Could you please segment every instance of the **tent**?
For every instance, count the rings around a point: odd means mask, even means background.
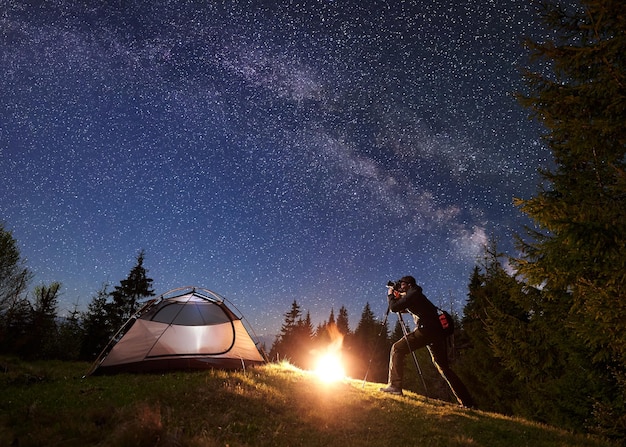
[[[127,372],[159,372],[171,370],[216,368],[221,369],[238,369],[253,365],[264,363],[264,359],[243,323],[242,317],[237,316],[225,303],[225,298],[209,290],[193,287],[177,288],[147,302],[118,332],[96,360],[88,374],[101,374]]]

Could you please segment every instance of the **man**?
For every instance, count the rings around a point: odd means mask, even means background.
[[[460,405],[469,408],[474,407],[474,403],[468,391],[458,376],[450,369],[448,361],[446,336],[440,323],[437,308],[422,292],[422,288],[416,284],[415,278],[411,276],[406,276],[400,279],[398,291],[391,289],[388,297],[389,309],[393,312],[409,312],[414,316],[417,326],[415,330],[393,344],[390,356],[388,386],[379,390],[386,393],[402,395],[402,384],[404,360],[407,354],[417,349],[425,347],[429,350],[433,362],[441,375],[445,379]]]

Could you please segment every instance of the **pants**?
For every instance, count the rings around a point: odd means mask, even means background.
[[[450,388],[460,405],[468,407],[474,406],[473,400],[465,386],[458,376],[450,369],[447,354],[447,343],[445,337],[441,336],[435,337],[428,337],[417,329],[393,344],[390,357],[389,370],[389,385],[402,390],[402,385],[404,362],[406,355],[415,350],[420,348],[427,347],[431,355],[433,363]]]

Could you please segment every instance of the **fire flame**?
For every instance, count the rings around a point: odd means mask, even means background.
[[[345,371],[341,362],[341,358],[337,355],[331,353],[327,353],[319,358],[315,371],[319,378],[325,382],[332,382],[342,380],[345,376]]]
[[[336,327],[335,325],[329,325],[328,330],[331,340],[331,342],[324,351],[319,355],[315,369],[315,372],[322,381],[327,382],[332,382],[342,380],[345,376],[345,370],[342,363],[341,351],[343,340],[343,336]]]

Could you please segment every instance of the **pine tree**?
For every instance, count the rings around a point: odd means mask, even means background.
[[[280,333],[275,340],[270,351],[270,358],[277,360],[282,360],[286,359],[293,362],[293,357],[296,353],[293,341],[297,330],[298,324],[301,319],[302,313],[300,305],[294,300],[289,311],[284,314],[285,319],[281,327]]]
[[[362,343],[366,345],[376,341],[380,332],[380,324],[376,318],[368,301],[363,310],[359,322],[355,331],[355,336],[362,341]]]
[[[350,334],[348,312],[345,306],[341,306],[336,322],[339,332],[345,336],[346,335]]]
[[[331,339],[330,328],[336,325],[335,320],[334,311],[335,310],[331,308],[329,319],[319,324],[314,332],[313,339],[314,350],[320,350],[327,346],[331,343]]]
[[[103,284],[101,288],[96,293],[88,305],[87,311],[81,315],[83,330],[82,342],[80,349],[80,358],[84,360],[94,360],[103,349],[120,326],[114,326],[115,322],[111,318],[111,314],[109,309],[110,305],[108,301],[110,294],[108,291],[108,284]]]
[[[392,342],[396,342],[404,337],[404,333],[399,319],[396,319],[396,322],[395,322],[393,331],[391,332],[390,339]]]
[[[516,262],[520,272],[530,284],[542,287],[540,313],[534,308],[533,324],[546,328],[551,324],[558,324],[563,334],[551,342],[564,362],[560,376],[553,366],[543,373],[553,376],[553,386],[574,387],[578,380],[559,381],[576,369],[588,381],[603,384],[590,398],[595,418],[586,422],[606,434],[624,438],[626,433],[626,215],[626,3],[620,0],[580,0],[576,6],[560,7],[558,2],[547,2],[544,13],[545,24],[555,31],[552,39],[542,43],[529,42],[536,58],[552,72],[526,74],[530,91],[522,100],[547,129],[546,141],[554,157],[555,169],[542,172],[547,184],[532,199],[515,201],[521,210],[533,219],[540,228],[529,230],[529,241],[519,241],[524,256]]]
[[[336,324],[334,312],[334,310],[332,307],[331,310],[329,317],[328,322],[329,325]]]
[[[281,327],[281,331],[279,336],[282,341],[286,339],[293,334],[297,327],[298,321],[302,320],[301,319],[302,313],[300,305],[294,300],[289,311],[285,315],[285,321]]]
[[[485,257],[481,266],[475,266],[470,279],[468,299],[463,312],[462,330],[459,335],[461,356],[456,365],[457,371],[476,400],[479,408],[512,415],[522,395],[515,373],[506,368],[501,357],[504,352],[515,360],[519,339],[510,335],[510,329],[516,325],[510,322],[525,317],[515,310],[510,300],[511,289],[517,282],[507,275],[500,262],[495,243],[493,242],[485,248]],[[528,341],[524,340],[522,346]]]
[[[131,270],[127,278],[121,281],[119,286],[115,286],[114,290],[111,294],[113,301],[110,308],[116,326],[120,326],[138,310],[141,299],[151,297],[155,295],[152,286],[153,280],[147,276],[147,271],[143,265],[146,253],[142,249],[138,254],[136,259],[137,263]]]
[[[353,334],[344,342],[349,360],[350,370],[350,374],[354,377],[363,376],[369,369],[368,376],[368,381],[384,382],[387,378],[387,370],[390,345],[388,335],[388,328],[383,325],[383,323],[377,320],[368,302],[364,307],[361,317]]]
[[[304,369],[312,369],[313,365],[312,363],[313,359],[312,353],[313,347],[313,341],[314,331],[309,311],[304,318],[299,320],[296,326],[292,342],[293,348],[292,353],[294,364]]]

